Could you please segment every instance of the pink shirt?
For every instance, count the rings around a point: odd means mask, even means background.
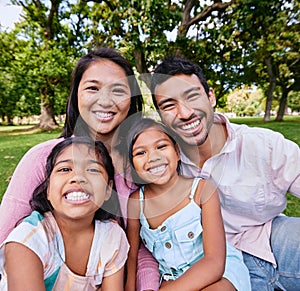
[[[181,157],[183,174],[194,177],[199,176],[210,180],[217,185],[221,203],[226,235],[229,242],[237,248],[275,264],[275,260],[269,243],[272,219],[279,215],[285,210],[287,203],[286,193],[288,192],[300,198],[300,151],[298,145],[285,138],[279,133],[264,128],[252,128],[245,125],[231,124],[223,115],[215,113],[215,123],[226,123],[228,138],[221,152],[207,160],[204,164],[202,170],[192,163],[182,152]]]

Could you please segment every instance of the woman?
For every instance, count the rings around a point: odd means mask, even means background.
[[[126,60],[117,52],[110,48],[101,48],[85,55],[78,62],[72,74],[72,85],[67,107],[66,120],[61,138],[49,140],[34,147],[26,153],[16,168],[0,206],[0,242],[1,244],[19,220],[31,213],[29,201],[33,191],[45,177],[45,170],[46,159],[54,146],[64,138],[74,135],[78,136],[87,135],[96,140],[103,142],[111,154],[111,141],[118,127],[125,119],[142,110],[143,104],[141,93],[132,68]],[[142,247],[140,255],[138,278],[138,283],[141,282],[140,290],[158,289],[159,275],[156,262],[146,249]],[[129,195],[133,190],[126,186],[122,173],[116,170],[115,181],[119,197],[122,213],[126,218],[127,203]],[[119,168],[116,162],[117,158],[112,155],[115,168]]]

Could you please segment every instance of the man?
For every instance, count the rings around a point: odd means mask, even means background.
[[[286,193],[288,192],[300,198],[300,151],[298,145],[286,139],[280,134],[270,130],[259,128],[250,128],[245,125],[232,124],[222,115],[214,112],[213,108],[216,104],[214,92],[208,85],[199,67],[186,59],[176,56],[171,56],[164,59],[155,69],[151,85],[153,102],[163,121],[178,137],[181,150],[181,157],[183,174],[190,176],[200,176],[215,183],[219,191],[220,198],[227,239],[231,243],[243,253],[244,260],[249,270],[251,278],[251,286],[253,291],[274,290],[300,290],[300,218],[290,217],[281,215],[287,204]]]

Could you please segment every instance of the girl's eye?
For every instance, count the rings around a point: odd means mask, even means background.
[[[159,149],[163,149],[168,146],[165,144],[160,144],[162,145],[158,145],[157,148]]]
[[[146,152],[144,151],[141,151],[137,152],[133,155],[136,156],[140,156],[145,155]]]

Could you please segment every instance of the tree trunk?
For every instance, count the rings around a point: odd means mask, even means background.
[[[280,104],[279,109],[277,113],[276,119],[274,120],[279,121],[283,121],[284,114],[286,109],[287,101],[287,99],[289,91],[288,92],[287,88],[283,88],[282,92],[282,96],[280,100]]]
[[[44,103],[46,102],[41,102],[41,111],[40,122],[38,127],[44,130],[49,130],[53,129],[58,128],[58,125],[55,119],[53,108],[50,106],[46,106],[48,105]]]
[[[271,111],[273,97],[273,93],[275,89],[276,83],[276,76],[273,69],[272,64],[271,57],[270,57],[265,60],[266,66],[267,64],[267,69],[269,77],[269,85],[267,93],[266,107],[265,110],[264,121],[270,121]]]

